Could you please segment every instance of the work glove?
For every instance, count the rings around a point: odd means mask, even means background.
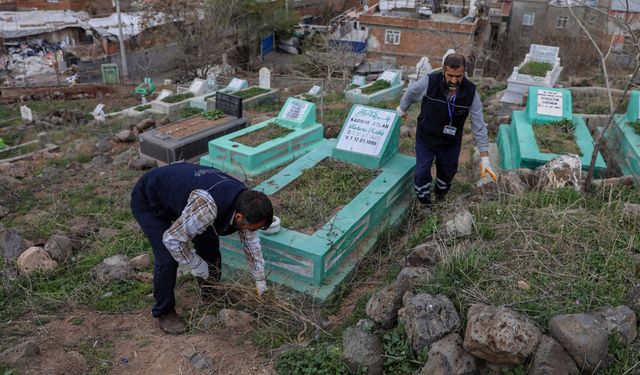
[[[404,118],[406,114],[400,107],[399,105],[396,109],[396,114],[400,117]]]
[[[482,156],[481,159],[480,167],[480,171],[481,177],[485,177],[487,172],[489,174],[493,180],[494,181],[498,180],[492,168],[491,167],[490,160],[488,156]]]
[[[258,297],[260,297],[266,292],[267,288],[266,281],[262,280],[260,281],[256,281],[256,293]]]
[[[207,262],[203,260],[200,256],[194,254],[194,255],[190,262],[187,263],[187,266],[191,268],[191,274],[197,277],[200,277],[206,279],[209,275],[209,267]]]

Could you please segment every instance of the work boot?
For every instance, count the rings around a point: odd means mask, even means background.
[[[158,327],[165,333],[173,335],[177,335],[185,333],[186,329],[186,325],[184,321],[180,317],[177,313],[174,312],[172,313],[162,315],[157,318],[158,323]]]

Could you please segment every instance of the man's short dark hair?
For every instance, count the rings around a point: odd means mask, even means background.
[[[236,211],[242,214],[245,220],[249,224],[253,224],[264,223],[263,228],[267,228],[271,225],[273,218],[273,206],[268,196],[261,192],[253,190],[244,190],[238,195]]]
[[[457,53],[452,53],[448,55],[447,55],[444,61],[444,67],[448,67],[453,69],[457,69],[461,67],[463,67],[466,71],[466,59],[463,54]]]

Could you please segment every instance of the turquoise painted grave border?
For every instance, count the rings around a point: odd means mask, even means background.
[[[633,176],[636,182],[640,184],[640,135],[636,133],[629,123],[640,120],[640,91],[632,91],[630,95],[629,104],[625,115],[615,115],[613,123],[605,134],[610,149],[623,174]]]

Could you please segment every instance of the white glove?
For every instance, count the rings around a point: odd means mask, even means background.
[[[200,256],[194,254],[194,256],[191,261],[186,265],[191,268],[191,274],[197,277],[201,277],[205,279],[209,277],[209,267],[207,262],[203,260]]]
[[[404,117],[406,114],[400,107],[399,105],[396,109],[396,114],[400,117]]]
[[[262,280],[263,281],[256,281],[256,292],[259,298],[267,289],[266,281]]]
[[[481,159],[480,167],[480,171],[481,177],[485,177],[487,172],[489,174],[493,180],[494,181],[498,180],[497,179],[495,174],[491,167],[490,160],[488,156],[482,156]]]

